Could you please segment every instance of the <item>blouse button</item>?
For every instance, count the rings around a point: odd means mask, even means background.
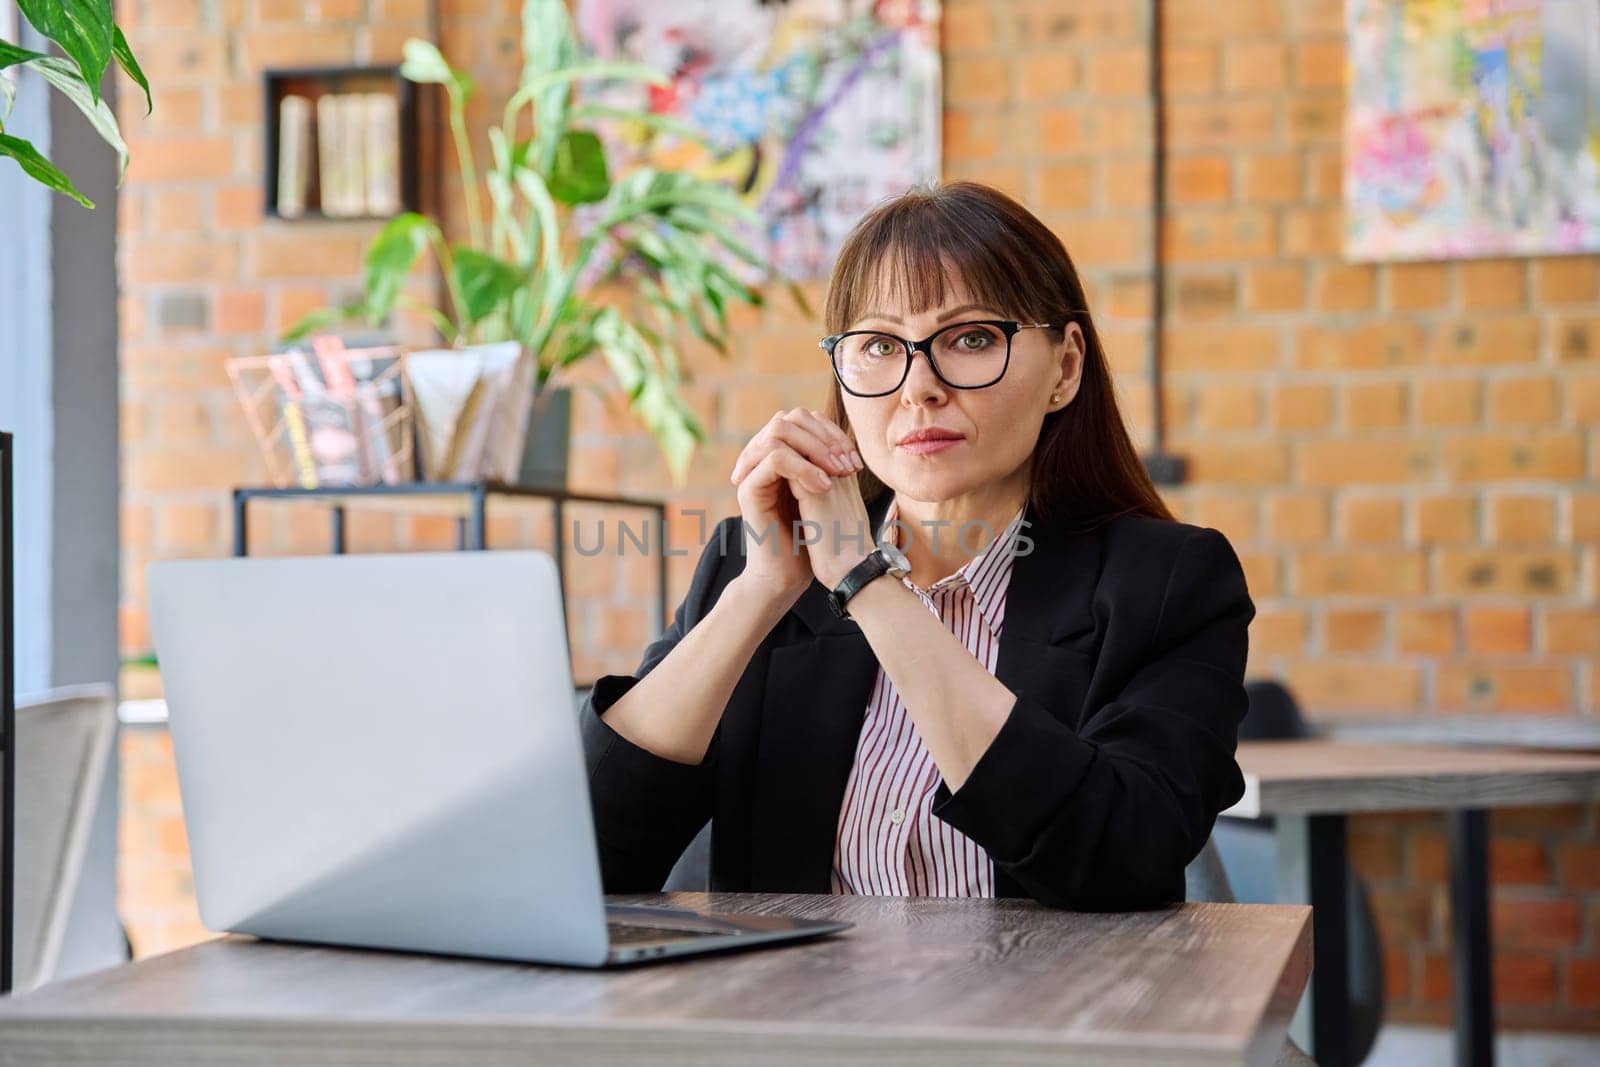
[[[903,823],[905,816],[905,811],[902,809],[895,809],[890,816],[891,822],[896,825]]]

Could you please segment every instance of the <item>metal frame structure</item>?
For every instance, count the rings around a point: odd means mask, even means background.
[[[458,519],[458,550],[487,550],[487,506],[490,496],[544,499],[552,501],[554,536],[552,555],[556,564],[562,600],[566,604],[565,547],[564,516],[567,503],[596,504],[648,510],[655,513],[662,538],[656,553],[657,585],[655,626],[666,626],[668,606],[668,567],[665,541],[666,503],[660,500],[570,492],[564,489],[528,487],[487,481],[466,483],[433,483],[423,482],[357,487],[241,487],[233,490],[233,556],[248,556],[248,504],[253,500],[327,501],[331,503],[330,547],[333,555],[346,552],[344,500],[359,499],[464,496],[467,500],[467,513]]]

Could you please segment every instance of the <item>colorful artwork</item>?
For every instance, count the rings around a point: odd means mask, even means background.
[[[1347,0],[1348,84],[1344,155],[1345,249],[1349,258],[1385,260],[1600,251],[1600,0]]]
[[[586,102],[647,104],[653,113],[688,124],[706,140],[707,146],[668,130],[636,128],[606,146],[619,171],[636,162],[723,178],[760,212],[766,232],[744,235],[752,247],[792,278],[825,278],[846,232],[870,207],[918,182],[939,178],[941,101],[938,0],[580,0],[576,12],[577,30],[586,47],[603,59],[644,62],[671,75],[671,85],[615,84],[587,93]]]

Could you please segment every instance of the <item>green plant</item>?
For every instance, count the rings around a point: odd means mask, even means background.
[[[595,122],[627,122],[705,142],[693,129],[671,117],[572,100],[576,82],[621,79],[667,84],[666,75],[643,65],[595,61],[582,56],[563,0],[525,0],[522,15],[523,63],[519,87],[504,105],[501,123],[488,129],[487,208],[479,196],[480,176],[464,113],[476,87],[468,75],[452,68],[433,44],[413,38],[405,44],[402,74],[411,81],[442,86],[463,193],[467,240],[449,241],[437,221],[409,212],[389,221],[366,252],[364,298],[348,306],[316,312],[291,328],[284,341],[293,341],[343,318],[360,316],[377,327],[397,305],[423,311],[449,343],[516,341],[536,364],[530,403],[543,394],[559,371],[599,351],[637,416],[654,436],[675,479],[681,481],[696,444],[707,438],[679,391],[685,374],[673,342],[681,325],[726,355],[727,308],[734,299],[760,306],[764,296],[723,265],[728,254],[763,271],[763,283],[776,278],[769,265],[735,235],[736,222],[760,223],[760,216],[724,185],[689,174],[641,167],[614,179]],[[436,309],[402,297],[402,283],[419,258],[431,250],[444,279],[445,306]],[[590,300],[592,290],[620,276],[650,322]],[[579,235],[573,216],[582,204],[600,218]],[[807,312],[804,296],[792,280],[778,279]],[[620,252],[602,267],[596,257],[609,243]]]
[[[111,0],[17,0],[18,9],[37,32],[60,47],[67,58],[49,56],[0,39],[0,71],[13,67],[36,72],[63,94],[86,115],[97,132],[118,154],[118,182],[120,186],[129,154],[114,114],[100,94],[100,83],[112,60],[144,91],[148,114],[152,107],[149,85],[122,32],[114,23]],[[5,122],[9,119],[17,88],[9,76],[0,72],[0,156],[13,158],[29,177],[91,209],[94,205],[74,187],[70,179],[26,140],[6,133]]]

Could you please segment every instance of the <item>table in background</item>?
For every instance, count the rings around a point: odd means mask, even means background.
[[[397,1066],[565,1062],[721,1064],[860,1062],[939,1064],[1272,1064],[1311,966],[1310,910],[1302,906],[1202,904],[1125,914],[1070,913],[1019,900],[744,894],[650,894],[609,900],[849,919],[856,928],[818,941],[606,972],[225,938],[52,986],[0,1003],[0,1064],[246,1065],[383,1063]]]
[[[1307,740],[1239,743],[1237,759],[1247,784],[1244,797],[1224,815],[1248,817],[1274,816],[1279,842],[1280,900],[1308,901],[1313,907],[1314,939],[1318,949],[1310,996],[1309,1045],[1321,1067],[1342,1067],[1350,1062],[1348,976],[1344,947],[1348,916],[1346,814],[1364,812],[1433,811],[1447,813],[1449,825],[1454,1020],[1457,1064],[1486,1065],[1494,1059],[1487,858],[1487,810],[1493,808],[1600,802],[1600,755],[1419,745]]]
[[[430,483],[422,482],[356,487],[283,488],[271,487],[242,487],[233,489],[233,556],[248,555],[247,509],[251,500],[284,500],[325,504],[331,509],[331,553],[344,554],[346,510],[361,508],[456,516],[459,550],[483,550],[487,548],[487,511],[490,498],[513,500],[549,499],[553,509],[553,551],[563,600],[565,604],[565,505],[569,503],[605,505],[654,511],[658,533],[654,544],[657,567],[656,613],[652,625],[658,628],[666,624],[668,605],[668,584],[666,542],[666,503],[660,500],[570,492],[564,489],[529,487],[487,481],[468,483]]]

